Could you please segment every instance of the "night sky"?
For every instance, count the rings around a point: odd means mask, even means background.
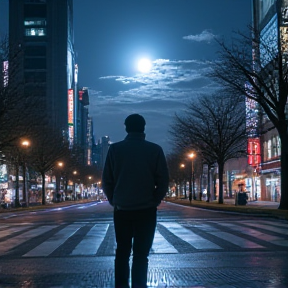
[[[251,0],[100,0],[74,0],[74,28],[76,60],[79,66],[79,85],[89,88],[90,96],[89,114],[93,118],[95,139],[108,135],[112,142],[120,141],[125,137],[124,120],[130,113],[138,113],[146,117],[146,139],[160,144],[164,149],[166,153],[171,151],[168,130],[175,113],[181,113],[186,103],[201,93],[212,93],[215,89],[215,85],[208,79],[203,76],[210,66],[210,61],[216,59],[218,47],[213,38],[220,37],[230,41],[234,31],[246,31],[251,23]],[[8,0],[0,0],[0,35],[4,33],[7,29]],[[150,72],[142,73],[137,69],[138,61],[142,58],[148,58],[153,62]]]

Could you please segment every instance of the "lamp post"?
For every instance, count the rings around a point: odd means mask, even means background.
[[[193,180],[190,182],[192,182],[191,184],[193,185],[190,185],[191,189],[190,190],[190,194],[192,191],[193,196],[193,200],[196,200],[195,191],[195,182],[194,167],[194,161],[195,153],[191,153],[190,152],[189,157],[191,160],[191,178],[189,179]]]
[[[23,196],[23,200],[28,208],[29,204],[29,198],[27,194],[27,180],[26,173],[27,169],[26,168],[26,164],[25,157],[22,158],[24,158],[23,165]],[[30,142],[27,140],[23,140],[22,143],[21,143],[25,150],[30,146]]]
[[[184,175],[184,171],[183,172],[183,176],[184,190],[184,194],[185,200],[187,198],[186,187],[186,181]],[[185,164],[180,164],[180,168],[184,170],[185,169]]]
[[[77,171],[75,171],[77,170],[73,171],[74,179],[73,178],[73,182],[74,186],[73,184],[74,188],[74,201],[76,201],[76,179]]]
[[[61,191],[61,170],[64,165],[63,162],[58,162],[57,164],[57,168],[55,172],[56,172],[56,196],[57,202],[60,202],[61,196],[60,189]]]

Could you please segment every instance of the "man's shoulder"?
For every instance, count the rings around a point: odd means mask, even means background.
[[[129,141],[129,139],[124,139],[124,140],[117,142],[114,143],[110,145],[111,150],[118,149],[118,148],[121,149],[121,146],[124,150],[127,147],[131,148],[131,143],[134,143],[136,148],[137,146],[139,147],[143,146],[150,150],[152,150],[163,151],[162,147],[159,145],[153,142],[144,139],[140,141],[134,142]]]
[[[163,148],[159,145],[153,142],[151,142],[147,140],[144,141],[146,145],[153,147],[155,149],[163,150],[161,149]]]

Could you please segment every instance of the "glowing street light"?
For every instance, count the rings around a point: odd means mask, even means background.
[[[183,179],[184,185],[184,194],[185,200],[187,198],[186,187],[186,179]],[[185,166],[185,164],[180,164],[180,168],[184,170]],[[182,175],[184,176],[184,174]],[[184,178],[186,177],[182,177]]]
[[[193,195],[193,200],[196,200],[195,191],[195,183],[194,166],[194,159],[196,155],[195,153],[191,153],[188,155],[191,160],[191,173],[192,171],[191,175],[190,182],[193,182],[190,185],[190,193],[194,194]]]
[[[30,142],[27,140],[23,140],[25,141],[21,141],[23,142],[21,143],[23,147],[28,148],[26,147],[30,146]]]
[[[29,201],[27,193],[27,182],[26,171],[27,173],[25,157],[23,154],[23,199],[26,204],[27,208],[29,205]],[[30,146],[30,142],[27,140],[23,140],[21,143],[22,147],[25,149],[26,149]]]

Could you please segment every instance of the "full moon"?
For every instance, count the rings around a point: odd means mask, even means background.
[[[138,70],[143,73],[146,73],[150,71],[152,66],[152,64],[150,60],[146,58],[143,58],[139,60],[138,65]]]

